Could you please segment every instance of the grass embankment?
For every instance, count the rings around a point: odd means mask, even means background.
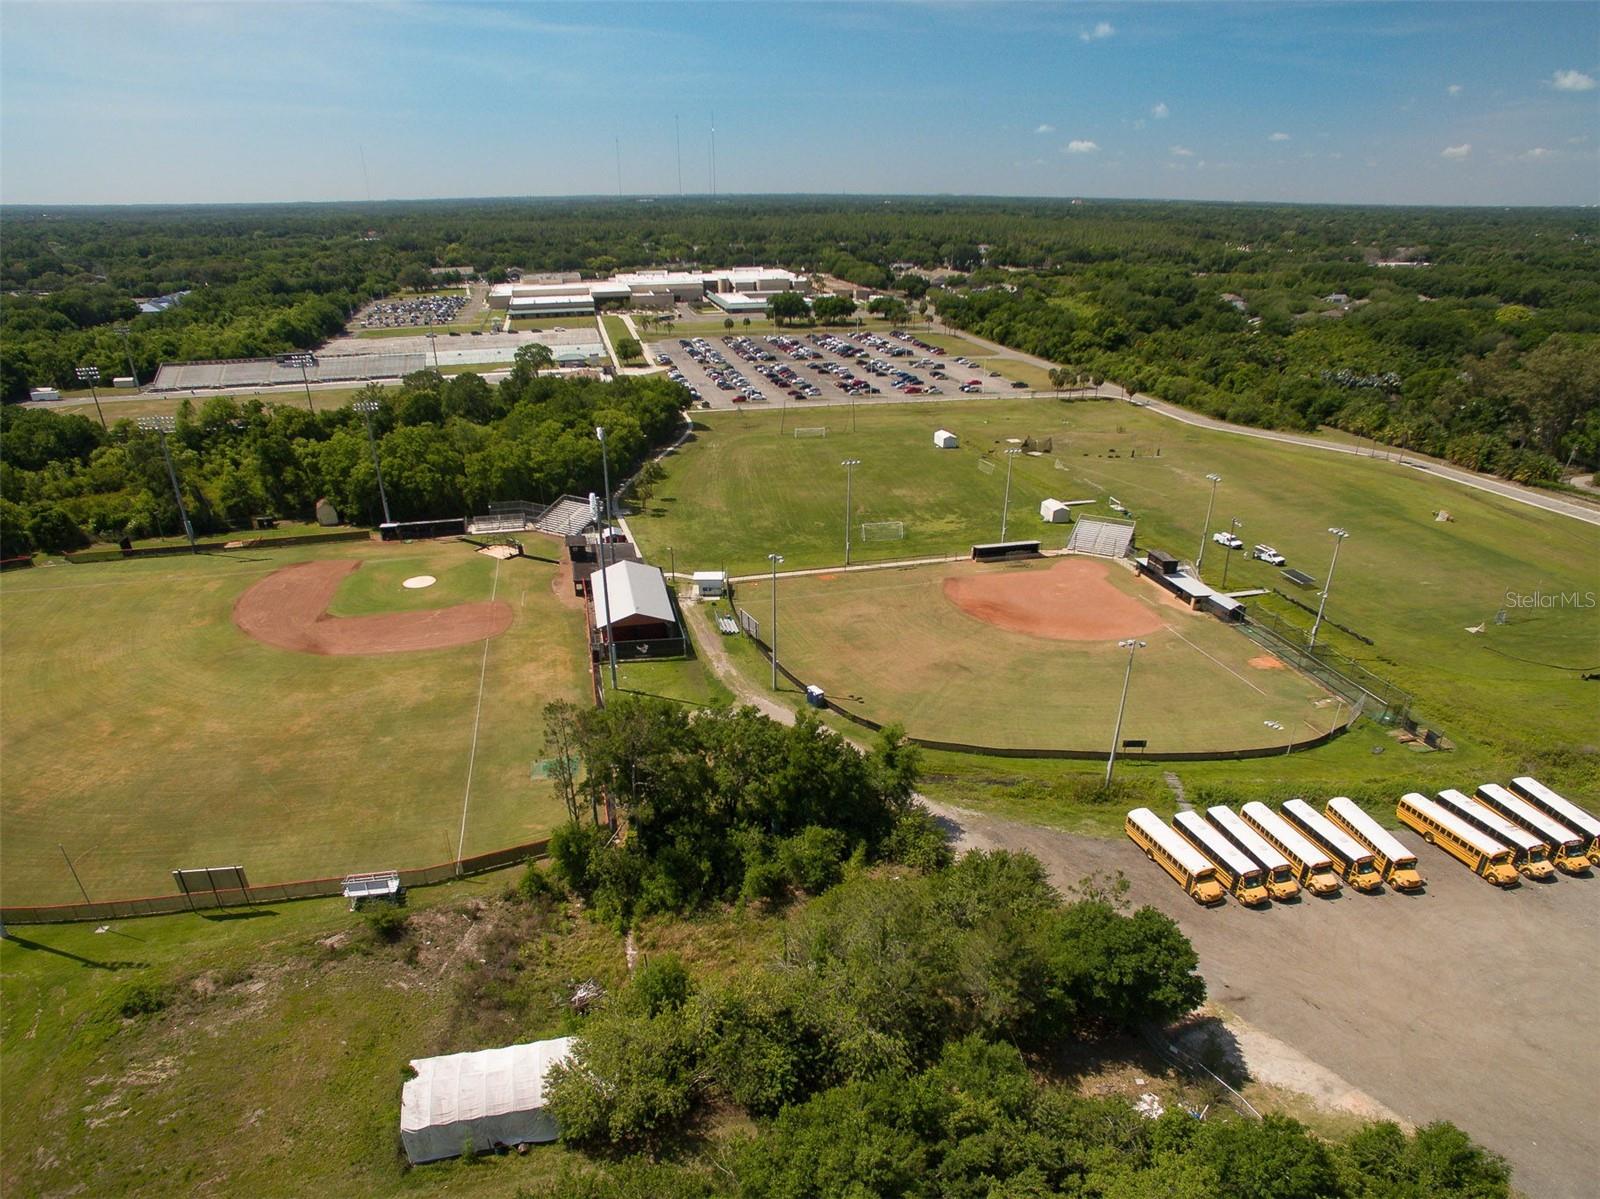
[[[170,870],[183,866],[238,862],[260,883],[449,861],[456,851],[471,770],[464,851],[467,855],[538,838],[561,813],[549,782],[529,775],[544,748],[539,709],[549,699],[586,697],[582,612],[557,596],[558,567],[528,558],[499,563],[455,542],[396,545],[359,542],[39,569],[4,576],[5,650],[3,665],[0,854],[6,903],[61,903],[81,898],[56,845],[64,843],[93,898],[170,893]],[[253,641],[232,624],[233,604],[246,589],[284,566],[313,558],[353,558],[363,563],[334,598],[337,614],[437,608],[444,601],[499,599],[516,613],[511,629],[488,643],[397,655],[326,657],[276,649]],[[435,574],[437,587],[410,593],[398,583],[416,574]]]
[[[858,407],[856,434],[833,428],[825,440],[778,436],[778,414],[697,412],[695,438],[666,462],[667,477],[632,527],[649,551],[672,545],[682,566],[762,573],[768,551],[785,553],[787,569],[833,565],[842,558],[843,456],[860,458],[854,477],[855,560],[959,552],[997,536],[1005,467],[982,474],[976,460],[1024,436],[1054,438],[1049,454],[1015,459],[1008,535],[1041,536],[1047,547],[1065,543],[1069,527],[1042,525],[1034,515],[1043,497],[1094,501],[1075,512],[1110,516],[1113,496],[1137,516],[1139,543],[1193,558],[1203,537],[1210,472],[1221,475],[1212,529],[1238,516],[1245,543],[1269,542],[1321,583],[1333,548],[1328,527],[1348,528],[1326,616],[1372,640],[1371,646],[1325,623],[1319,637],[1414,695],[1417,715],[1443,729],[1456,747],[1448,753],[1418,752],[1373,729],[1311,753],[1248,762],[1126,767],[1133,778],[1175,773],[1187,786],[1244,792],[1393,795],[1399,789],[1469,786],[1523,769],[1542,769],[1593,803],[1592,781],[1578,752],[1600,744],[1593,685],[1579,676],[1600,663],[1600,612],[1580,601],[1593,590],[1600,535],[1592,526],[1452,484],[1385,459],[1334,456],[1177,424],[1123,404],[1042,400]],[[929,785],[954,800],[1020,782],[1051,791],[1051,781],[1083,776],[1082,765],[979,759],[936,772],[954,779]],[[1272,567],[1235,552],[1227,561],[1229,589],[1276,588],[1314,605],[1316,587],[1299,593]],[[904,520],[904,541],[862,544],[860,522]],[[1269,595],[1246,600],[1309,627],[1313,614]],[[1203,570],[1209,582],[1221,583],[1225,551],[1208,540]],[[930,432],[941,425],[962,435],[959,451],[935,451]],[[1059,819],[1079,818],[1070,804]]]

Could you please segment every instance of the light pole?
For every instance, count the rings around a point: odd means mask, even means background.
[[[315,415],[314,404],[309,386],[308,373],[308,367],[317,363],[314,355],[309,353],[296,353],[286,357],[285,361],[287,365],[299,367],[302,373],[303,382],[310,412]]]
[[[1007,522],[1012,473],[1015,457],[1022,452],[1019,448],[1011,448],[1004,451],[1007,461],[1007,473],[1003,500],[1000,539],[1003,543],[1006,539]]]
[[[614,691],[618,685],[614,630],[611,621],[610,585],[608,580],[604,580],[606,565],[606,547],[610,536],[611,502],[609,480],[608,457],[605,428],[597,426],[595,432],[602,449],[603,481],[605,492],[602,508],[602,518],[600,534],[601,559],[605,598],[606,639],[612,684]]]
[[[1317,614],[1308,642],[1308,649],[1314,650],[1315,645],[1337,563],[1340,545],[1349,535],[1347,530],[1337,527],[1332,527],[1327,530],[1335,539],[1333,553],[1328,576],[1322,592]]]
[[[1209,533],[1209,529],[1218,485],[1222,481],[1220,476],[1214,473],[1209,473],[1204,477],[1212,482],[1211,494],[1201,538],[1200,546],[1195,565],[1196,576],[1199,577]]]
[[[771,687],[774,692],[778,690],[778,633],[777,600],[777,567],[784,562],[783,555],[769,552],[768,559],[771,564],[771,631],[769,641],[772,665],[771,674]]]
[[[351,407],[362,414],[376,475],[383,515],[384,524],[392,524],[392,520],[382,476],[377,444],[373,432],[370,419],[371,414],[380,409],[380,404],[376,399],[356,400]]]
[[[840,463],[846,472],[846,497],[844,531],[844,564],[847,568],[850,564],[851,546],[852,477],[853,468],[861,464],[859,459],[846,459]]]
[[[1134,655],[1137,650],[1146,646],[1146,642],[1135,639],[1125,639],[1118,642],[1119,647],[1128,649],[1128,656],[1118,713],[1108,759],[1105,781],[1107,787],[1111,784],[1129,686]]]
[[[197,552],[194,533],[184,505],[166,440],[166,434],[175,431],[176,423],[172,415],[148,415],[138,417],[137,422],[139,429],[157,433],[183,528],[193,552]]]
[[[126,323],[115,326],[115,331],[123,338],[130,374],[134,381],[135,388],[141,387],[131,351],[130,330]]]
[[[76,378],[81,382],[87,382],[90,386],[95,405],[104,431],[107,427],[103,412],[98,400],[97,385],[101,377],[98,367],[92,366],[80,366],[75,369]]]
[[[437,334],[433,332],[429,332],[425,335],[430,342],[432,353],[434,368],[436,372],[440,370],[437,350],[437,346],[436,342]]]
[[[1226,546],[1225,563],[1221,587],[1226,590],[1229,565],[1231,561],[1232,543],[1236,538],[1237,530],[1243,527],[1243,522],[1235,517],[1230,520],[1230,531],[1233,535]]]

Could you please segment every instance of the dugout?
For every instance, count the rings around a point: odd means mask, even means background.
[[[1041,542],[1037,540],[1020,540],[981,544],[974,544],[971,548],[971,558],[975,561],[990,561],[1041,556]]]
[[[401,541],[466,535],[467,517],[386,523],[379,526],[380,538],[385,541]]]
[[[1160,550],[1152,549],[1146,551],[1146,562],[1151,573],[1158,573],[1162,575],[1173,575],[1178,573],[1180,562],[1176,557]]]

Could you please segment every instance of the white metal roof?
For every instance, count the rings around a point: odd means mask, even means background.
[[[1508,820],[1488,806],[1473,799],[1456,789],[1445,789],[1438,793],[1441,805],[1467,819],[1487,827],[1491,835],[1504,842],[1527,852],[1545,845],[1543,841],[1527,830]]]
[[[1479,786],[1479,794],[1493,801],[1490,806],[1500,805],[1497,810],[1503,809],[1501,814],[1524,825],[1552,845],[1564,845],[1581,841],[1580,835],[1500,784],[1489,783]]]
[[[607,593],[610,593],[609,620],[614,625],[634,615],[675,624],[676,618],[661,570],[640,562],[624,560],[612,564],[590,576],[590,582],[593,593],[593,619],[596,629],[607,627]]]
[[[725,582],[728,574],[724,571],[694,571],[692,575],[693,582]]]
[[[1330,798],[1327,805],[1328,809],[1336,813],[1354,827],[1361,840],[1391,863],[1415,860],[1415,855],[1368,813],[1347,796]]]
[[[1214,869],[1214,865],[1148,808],[1138,808],[1128,812],[1128,818],[1192,874],[1197,874]]]
[[[1163,577],[1178,589],[1196,598],[1205,598],[1214,594],[1213,589],[1202,581],[1191,576],[1183,574],[1170,574]]]
[[[1409,804],[1420,813],[1433,820],[1485,855],[1494,856],[1509,852],[1509,848],[1478,830],[1464,820],[1434,801],[1419,793],[1412,792],[1405,795],[1402,802]]]
[[[1206,853],[1216,862],[1227,867],[1231,874],[1242,875],[1258,872],[1262,869],[1245,854],[1233,845],[1215,828],[1194,811],[1180,811],[1174,815],[1174,824],[1194,835],[1201,843]]]
[[[1288,868],[1290,864],[1280,852],[1229,808],[1220,805],[1207,808],[1207,814],[1213,822],[1241,845],[1253,857],[1269,870]]]
[[[1277,813],[1260,801],[1252,801],[1242,806],[1241,813],[1268,831],[1304,864],[1312,867],[1325,866],[1331,868],[1332,864],[1325,852],[1317,848]]]
[[[1337,852],[1347,860],[1352,862],[1365,858],[1370,859],[1373,853],[1303,800],[1296,798],[1285,802],[1283,806],[1285,811],[1290,813],[1305,824],[1315,837]]]
[[[473,1143],[481,1149],[508,1138],[551,1141],[555,1134],[554,1121],[542,1113],[548,1069],[566,1058],[575,1038],[565,1037],[495,1049],[413,1060],[410,1064],[417,1073],[403,1084],[400,1129],[411,1161],[426,1161],[458,1154],[466,1137],[478,1129]]]
[[[1530,776],[1520,776],[1513,779],[1513,786],[1536,801],[1547,805],[1565,821],[1589,837],[1600,837],[1600,822],[1583,809]]]

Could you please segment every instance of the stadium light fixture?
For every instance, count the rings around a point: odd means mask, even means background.
[[[1218,486],[1222,480],[1220,476],[1214,473],[1209,473],[1204,477],[1212,483],[1211,493],[1201,537],[1200,546],[1195,565],[1196,576],[1199,577],[1206,545],[1210,534],[1210,525]]]
[[[1308,649],[1314,650],[1317,637],[1336,568],[1339,551],[1342,541],[1349,536],[1348,530],[1337,527],[1331,527],[1326,531],[1334,537],[1334,548],[1328,576],[1322,591],[1317,614],[1308,641]]]
[[[183,528],[192,552],[198,553],[194,532],[184,504],[165,436],[176,429],[176,419],[170,415],[146,415],[137,418],[137,425],[143,431],[156,433],[159,441]]]
[[[436,372],[440,369],[436,342],[437,334],[429,330],[425,335],[430,342],[432,353],[434,368]]]
[[[1134,656],[1137,650],[1145,647],[1147,642],[1136,639],[1125,639],[1118,642],[1118,647],[1128,649],[1128,656],[1116,723],[1110,749],[1105,779],[1105,784],[1109,787],[1112,781],[1115,760],[1120,737]]]
[[[846,471],[846,497],[844,531],[844,564],[847,568],[850,564],[851,550],[852,479],[853,468],[861,464],[859,459],[851,459],[841,461],[841,465]]]
[[[287,365],[300,367],[309,410],[314,415],[315,411],[308,379],[308,368],[317,362],[315,355],[307,352],[302,352],[289,355],[283,360]]]
[[[382,475],[377,446],[370,419],[372,413],[380,410],[381,404],[375,399],[356,400],[351,406],[362,414],[377,481],[383,515],[384,525],[393,524]]]
[[[1281,722],[1271,719],[1262,721],[1265,726],[1280,732],[1285,731],[1285,727]],[[1292,734],[1290,739],[1286,741],[1285,750],[1285,756],[1292,750]]]
[[[608,453],[605,427],[596,426],[595,433],[602,450],[604,498],[600,534],[600,546],[602,577],[606,568],[606,548],[609,541],[612,511],[609,481]],[[614,630],[612,626],[610,585],[608,579],[604,587],[605,597],[606,639],[612,686],[614,690],[618,688],[618,677]]]
[[[774,692],[778,690],[778,626],[777,603],[777,569],[784,561],[782,554],[770,553],[766,556],[771,564],[771,628],[769,642],[772,667],[771,672],[771,687]]]
[[[1000,538],[1001,543],[1006,540],[1008,509],[1012,474],[1012,470],[1016,456],[1022,452],[1021,448],[1013,447],[1003,451],[1007,459],[1007,474],[1003,499]]]
[[[1243,522],[1235,516],[1230,521],[1230,532],[1234,535],[1225,547],[1225,563],[1221,586],[1225,590],[1227,585],[1228,571],[1233,548],[1232,540],[1236,538],[1238,529],[1243,528]]]
[[[125,324],[120,324],[114,327],[114,331],[123,339],[130,373],[136,389],[141,386],[131,351],[130,330],[129,326]]]
[[[98,399],[97,385],[102,377],[97,366],[80,366],[75,368],[75,373],[78,380],[89,384],[96,408],[103,430],[108,428]]]

